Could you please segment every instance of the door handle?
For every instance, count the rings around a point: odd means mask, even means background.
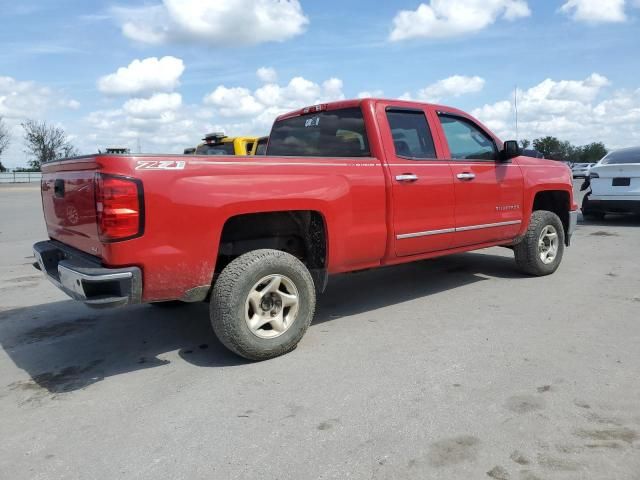
[[[414,182],[418,180],[418,176],[414,174],[404,174],[400,175],[398,175],[394,178],[399,182]]]
[[[468,172],[464,172],[456,175],[459,180],[465,181],[469,181],[474,180],[476,176],[474,173]]]

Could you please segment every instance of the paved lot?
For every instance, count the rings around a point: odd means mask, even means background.
[[[226,352],[211,333],[204,303],[166,311],[146,306],[98,312],[70,301],[31,268],[30,244],[45,237],[37,188],[1,186],[0,195],[0,479],[8,479],[376,479],[640,479],[640,219],[618,217],[581,224],[559,272],[548,278],[524,278],[514,270],[511,251],[499,248],[404,266],[335,278],[321,300],[316,321],[296,351],[273,361],[250,364]]]

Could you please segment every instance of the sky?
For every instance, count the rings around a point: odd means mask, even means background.
[[[20,124],[28,119],[43,120],[63,128],[81,153],[93,153],[108,146],[129,146],[133,151],[179,153],[186,147],[195,146],[206,132],[223,131],[230,135],[267,135],[277,114],[326,101],[367,96],[408,99],[455,106],[475,115],[504,139],[531,139],[551,134],[579,145],[602,140],[610,149],[640,144],[640,0],[444,0],[376,2],[369,0],[260,0],[30,1],[0,0],[0,115],[11,134],[11,144],[0,160],[8,168],[27,164]],[[518,103],[518,132],[515,127],[514,98]]]

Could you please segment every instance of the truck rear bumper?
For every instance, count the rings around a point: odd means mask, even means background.
[[[141,270],[136,267],[121,268],[115,269],[105,268],[95,259],[79,251],[54,241],[44,241],[34,244],[33,249],[36,260],[35,267],[43,272],[51,282],[75,300],[81,301],[92,307],[99,308],[115,307],[130,304],[141,303],[142,285],[142,277]]]

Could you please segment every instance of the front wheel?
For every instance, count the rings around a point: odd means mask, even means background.
[[[542,276],[554,273],[560,265],[563,256],[565,245],[564,229],[561,220],[555,213],[548,211],[534,211],[527,231],[521,242],[514,246],[515,259],[518,267],[523,273],[535,276]]]
[[[210,306],[210,316],[213,329],[222,343],[234,353],[251,360],[264,360],[276,357],[294,350],[312,321],[315,309],[315,289],[312,277],[305,265],[292,255],[281,251],[264,249],[253,251],[236,258],[221,272],[214,285]]]

